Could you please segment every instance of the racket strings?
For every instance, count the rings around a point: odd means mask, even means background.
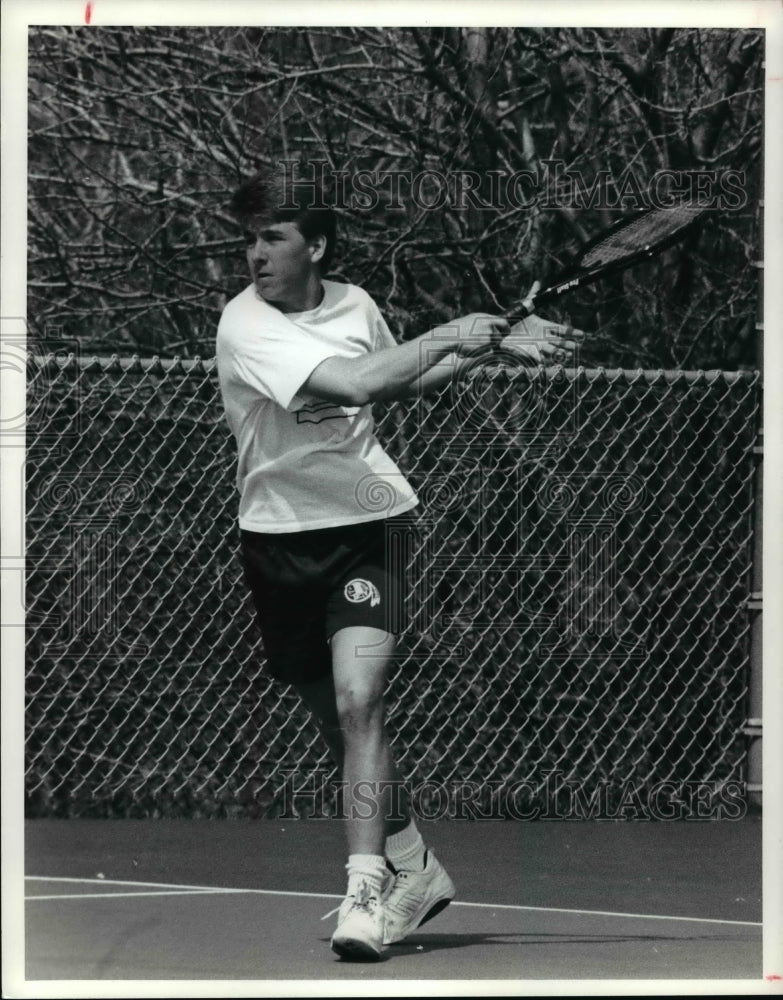
[[[666,240],[688,225],[705,210],[699,206],[683,205],[670,208],[660,209],[631,220],[620,228],[607,234],[605,238],[585,252],[578,262],[581,267],[587,268],[616,262],[641,252]]]

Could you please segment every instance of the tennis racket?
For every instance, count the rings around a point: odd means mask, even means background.
[[[556,301],[569,292],[594,282],[606,275],[621,271],[668,248],[680,240],[709,208],[686,202],[678,205],[646,209],[620,220],[600,233],[583,246],[576,256],[549,286],[539,291],[526,302],[528,316],[542,305]]]

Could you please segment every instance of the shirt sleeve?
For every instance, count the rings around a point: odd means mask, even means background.
[[[375,351],[397,346],[397,341],[396,341],[379,309],[374,301],[370,298],[370,325]]]

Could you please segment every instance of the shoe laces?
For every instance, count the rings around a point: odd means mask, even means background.
[[[359,886],[356,893],[353,898],[352,906],[369,912],[371,908],[371,904],[377,904],[377,898],[370,886],[367,882],[363,881]]]

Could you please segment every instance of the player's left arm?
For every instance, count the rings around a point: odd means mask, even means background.
[[[531,313],[514,323],[500,345],[501,353],[509,352],[519,357],[520,361],[530,364],[572,364],[578,346],[584,338],[584,333],[572,327],[550,321]],[[405,398],[412,398],[437,392],[449,384],[463,377],[471,370],[493,358],[491,354],[475,357],[451,354],[439,361],[436,366],[425,371],[411,387]],[[540,288],[540,282],[534,281],[522,305],[524,311],[531,307],[533,298]]]

